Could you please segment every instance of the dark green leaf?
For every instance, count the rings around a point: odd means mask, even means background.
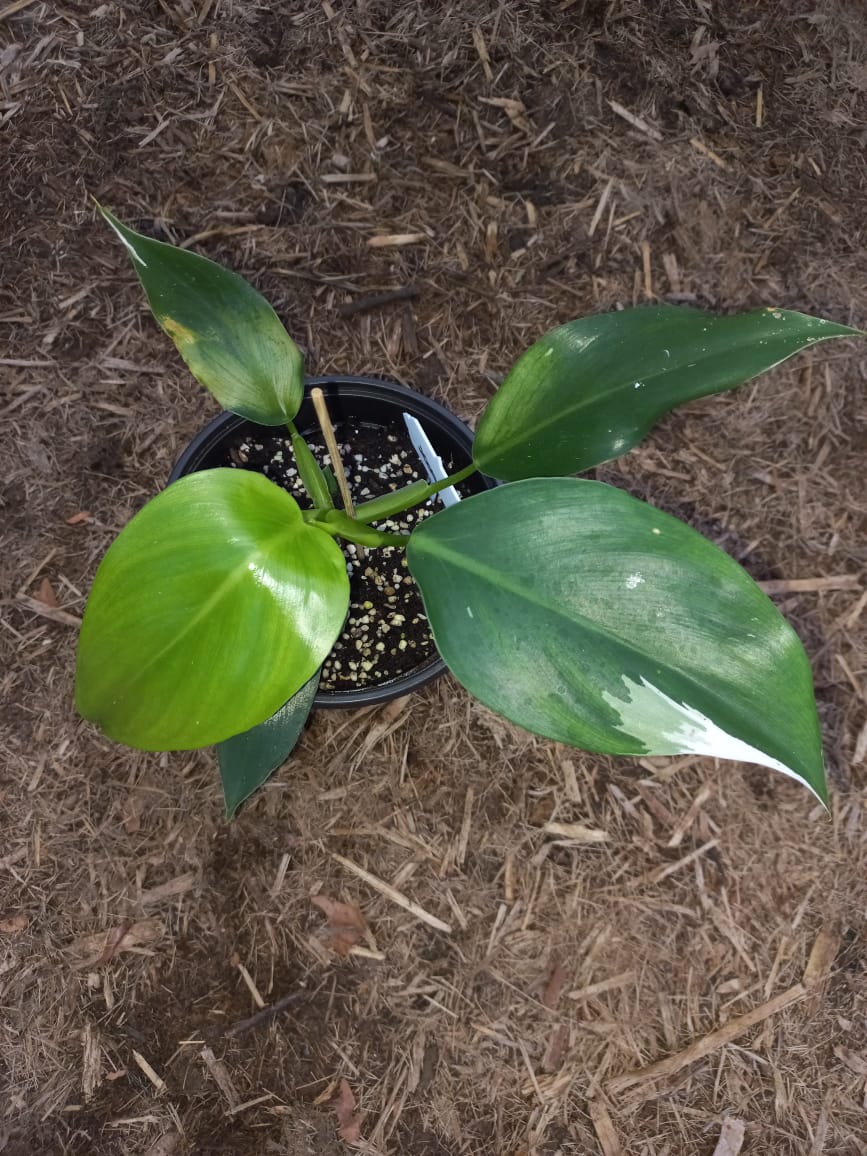
[[[238,808],[290,755],[297,743],[313,705],[319,683],[320,671],[315,675],[286,703],[273,716],[257,726],[218,744],[217,751],[227,818],[233,818]]]
[[[290,421],[297,414],[303,395],[303,362],[301,354],[268,302],[240,276],[197,254],[137,234],[100,207],[100,211],[126,247],[157,322],[173,340],[193,375],[225,408],[260,424],[275,425]]]
[[[760,763],[795,777],[826,799],[820,738],[809,664],[800,641],[776,608],[736,562],[683,523],[607,485],[576,479],[547,478],[515,483],[469,498],[420,524],[407,547],[411,571],[421,589],[437,647],[459,681],[485,704],[533,732],[592,751],[630,755],[693,753]]]
[[[344,556],[331,537],[304,522],[296,502],[286,492],[257,473],[220,468],[183,477],[145,506],[122,531],[100,565],[86,609],[79,644],[75,703],[83,716],[99,725],[111,738],[145,750],[188,749],[215,744],[263,722],[304,685],[321,665],[341,630],[348,606],[348,581]]]
[[[519,359],[487,407],[479,425],[473,450],[474,460],[487,474],[507,480],[576,473],[623,454],[638,442],[664,413],[682,402],[734,388],[812,344],[826,339],[858,335],[856,330],[797,313],[773,309],[726,317],[670,306],[633,309],[575,320],[546,334]]]

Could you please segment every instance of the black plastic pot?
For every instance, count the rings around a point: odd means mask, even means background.
[[[467,426],[442,405],[400,384],[372,378],[349,376],[331,376],[306,379],[305,397],[294,423],[303,437],[319,429],[309,393],[317,385],[323,390],[332,422],[355,421],[376,427],[398,423],[405,412],[419,419],[438,456],[458,470],[470,463],[473,435]],[[239,433],[248,438],[274,431],[231,413],[223,413],[213,420],[196,436],[179,457],[170,474],[170,483],[190,473],[226,465],[228,444],[236,440]],[[356,708],[380,704],[415,691],[443,674],[447,668],[438,655],[412,671],[363,689],[330,692],[319,691],[314,706]],[[460,486],[464,492],[477,493],[496,485],[496,481],[475,473]]]

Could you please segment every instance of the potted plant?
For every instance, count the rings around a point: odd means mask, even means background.
[[[345,629],[350,599],[349,571],[368,570],[375,551],[405,551],[402,585],[420,591],[431,636],[448,670],[487,706],[538,735],[596,752],[637,756],[694,753],[761,764],[795,777],[824,802],[827,794],[809,661],[794,630],[736,561],[685,524],[616,488],[575,475],[627,452],[675,405],[735,387],[818,341],[865,335],[840,324],[774,308],[727,317],[664,304],[577,319],[542,336],[514,365],[479,420],[469,459],[439,470],[436,449],[422,445],[427,477],[395,453],[406,486],[387,478],[385,491],[368,497],[346,484],[331,413],[336,397],[319,399],[320,434],[306,409],[302,356],[265,300],[239,276],[193,253],[138,235],[101,209],[132,259],[154,315],[200,383],[240,421],[287,432],[291,466],[275,481],[235,460],[180,476],[136,514],[110,547],[97,572],[85,612],[77,658],[76,705],[114,740],[145,750],[189,749],[217,744],[228,814],[291,752],[315,698],[319,679]],[[290,475],[306,496],[298,500],[285,488]]]

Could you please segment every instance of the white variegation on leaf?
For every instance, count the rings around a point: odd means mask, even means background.
[[[698,709],[674,700],[642,677],[638,683],[624,675],[622,679],[627,696],[626,700],[603,689],[602,697],[621,717],[616,729],[644,744],[648,754],[661,755],[696,754],[715,758],[758,764],[779,771],[806,786],[820,801],[824,802],[809,780],[785,764],[721,728]]]
[[[825,800],[824,768],[809,664],[798,637],[773,604],[732,558],[676,519],[612,487],[578,478],[538,478],[512,483],[465,500],[420,524],[409,541],[408,561],[422,592],[437,646],[458,680],[487,706],[533,732],[592,752],[629,755],[693,753],[760,763],[793,775]]]

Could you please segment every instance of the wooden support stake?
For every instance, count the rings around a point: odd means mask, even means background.
[[[337,481],[344,504],[345,511],[350,517],[355,518],[355,510],[332,424],[330,419],[324,394],[321,388],[315,387],[311,392],[311,397],[331,460],[331,465]]]

